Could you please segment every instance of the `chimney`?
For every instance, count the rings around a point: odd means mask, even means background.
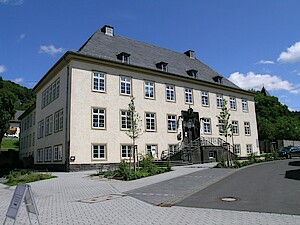
[[[195,59],[195,52],[193,50],[189,50],[184,53],[184,54],[191,58],[191,59]]]
[[[114,36],[114,28],[112,26],[106,25],[101,28],[101,32],[102,32],[107,35],[110,36]]]

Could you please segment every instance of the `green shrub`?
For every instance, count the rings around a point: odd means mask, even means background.
[[[4,183],[10,186],[15,186],[13,185],[28,183],[46,179],[54,178],[56,176],[53,176],[49,173],[33,173],[29,171],[23,170],[13,170],[11,171],[10,171],[9,175],[6,176],[7,180],[8,181]]]

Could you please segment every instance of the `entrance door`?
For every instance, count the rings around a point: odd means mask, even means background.
[[[189,143],[195,140],[200,137],[200,130],[199,113],[197,112],[193,112],[193,110],[194,109],[190,108],[186,111],[182,111],[182,117],[183,119],[182,126],[184,134],[184,136],[183,137],[187,140],[183,140],[188,143]]]

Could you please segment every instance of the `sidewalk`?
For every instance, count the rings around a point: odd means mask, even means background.
[[[160,207],[149,204],[129,196],[122,193],[177,177],[185,175],[201,170],[209,170],[210,164],[204,164],[181,167],[174,167],[174,171],[167,173],[134,181],[124,182],[125,181],[106,180],[104,181],[91,179],[88,175],[96,172],[90,171],[67,173],[52,173],[59,178],[30,183],[39,213],[40,224],[128,224],[132,225],[139,224],[228,224],[232,225],[237,224],[300,224],[300,216],[247,212],[179,207],[175,206],[171,207]],[[15,187],[10,187],[0,184],[0,224],[4,221],[6,212],[13,194]],[[24,204],[20,211],[15,224],[29,224]],[[32,224],[37,224],[35,216],[31,215]],[[6,224],[13,224],[13,220],[8,219]]]

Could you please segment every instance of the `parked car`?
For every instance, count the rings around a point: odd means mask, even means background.
[[[288,146],[283,148],[277,152],[278,154],[278,156],[283,157],[289,158],[296,157],[300,157],[300,147],[298,146]]]

